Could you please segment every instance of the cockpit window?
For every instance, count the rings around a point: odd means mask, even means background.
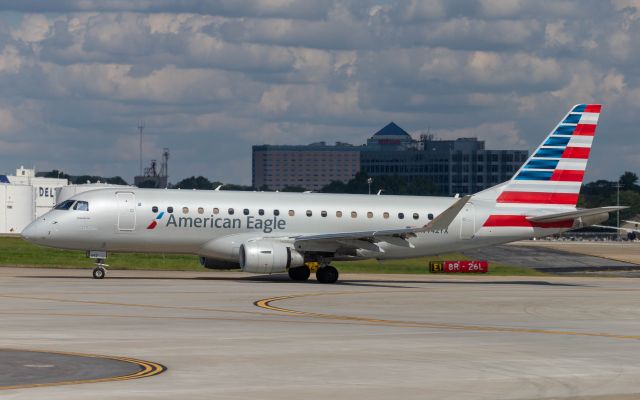
[[[83,211],[89,211],[89,207],[88,202],[84,201],[77,201],[75,205],[73,207],[74,210]]]
[[[69,210],[73,204],[75,202],[72,200],[66,200],[54,207],[54,209],[59,210]]]

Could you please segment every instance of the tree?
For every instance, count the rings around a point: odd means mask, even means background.
[[[191,189],[210,190],[214,189],[213,184],[206,178],[202,176],[197,177],[193,176],[192,177],[186,178],[177,183],[174,187],[181,189]]]
[[[628,171],[627,171],[622,175],[621,175],[619,179],[619,183],[622,185],[621,190],[638,190],[637,181],[638,181],[638,177],[635,173]]]

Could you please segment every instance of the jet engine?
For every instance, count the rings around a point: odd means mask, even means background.
[[[248,241],[242,244],[239,251],[239,260],[240,268],[246,272],[271,274],[274,273],[284,272],[289,268],[298,267],[304,265],[304,256],[295,250],[283,243],[270,240],[260,239],[262,240]]]
[[[236,262],[224,260],[217,259],[208,257],[200,257],[200,264],[207,269],[222,270],[237,269],[241,266]]]

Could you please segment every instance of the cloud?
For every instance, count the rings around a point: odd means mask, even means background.
[[[47,2],[32,0],[8,0],[0,3],[0,135],[2,151],[0,170],[10,171],[20,164],[59,168],[72,173],[120,175],[130,180],[137,171],[137,120],[146,119],[146,159],[158,158],[162,147],[171,147],[172,179],[201,174],[221,181],[249,183],[251,175],[251,145],[345,141],[358,144],[391,120],[413,133],[430,130],[444,137],[476,136],[497,148],[534,148],[571,105],[585,101],[604,102],[601,130],[587,178],[610,177],[621,169],[608,161],[622,145],[630,154],[640,152],[634,129],[640,98],[640,78],[635,74],[640,57],[633,47],[635,37],[640,37],[640,3],[635,0],[589,1],[455,0],[402,1],[372,0],[185,0],[63,0]],[[639,169],[630,157],[625,169]]]

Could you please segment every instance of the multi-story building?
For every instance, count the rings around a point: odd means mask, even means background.
[[[252,180],[253,187],[259,189],[265,187],[272,190],[280,190],[286,187],[302,187],[308,190],[318,190],[333,181],[349,181],[360,170],[360,148],[349,144],[338,142],[334,145],[327,145],[324,141],[308,145],[294,146],[281,146],[267,145],[253,146],[253,157]]]
[[[346,182],[361,170],[371,177],[389,175],[397,175],[409,181],[419,178],[425,178],[433,183],[440,194],[446,195],[474,193],[509,179],[529,156],[527,150],[486,150],[484,141],[473,138],[461,138],[454,140],[436,140],[431,136],[423,135],[416,141],[403,129],[392,122],[367,140],[367,145],[354,146],[343,143],[329,146],[322,142],[306,146],[274,146],[266,145],[253,147],[253,184],[255,188],[267,187],[278,190],[288,186],[299,186],[311,190],[317,190],[334,180]]]

